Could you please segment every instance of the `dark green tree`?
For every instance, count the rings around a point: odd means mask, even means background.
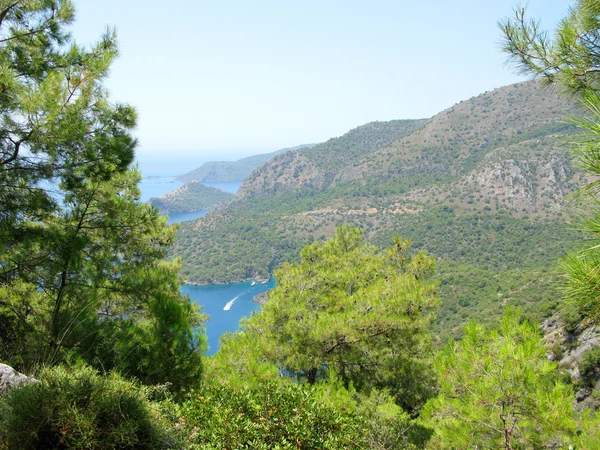
[[[510,61],[517,66],[522,73],[541,77],[544,82],[556,86],[579,99],[588,115],[571,121],[584,131],[579,140],[572,143],[573,152],[580,166],[595,178],[600,172],[600,3],[594,0],[577,0],[560,23],[552,36],[540,28],[540,23],[527,17],[525,8],[516,8],[513,17],[500,22],[504,35],[503,50],[509,54]],[[590,243],[581,251],[572,253],[566,258],[563,266],[568,277],[567,301],[563,314],[570,326],[574,327],[581,323],[588,324],[600,317],[600,277],[598,269],[600,262],[600,182],[590,178],[588,184],[577,193],[574,204],[578,211],[580,228]]]
[[[362,444],[363,436],[368,430],[359,416],[350,411],[340,411],[319,400],[310,386],[288,383],[265,382],[253,388],[239,388],[223,385],[213,379],[204,384],[202,388],[193,394],[182,408],[189,437],[188,449],[220,448],[243,449],[354,449],[365,448]]]
[[[73,44],[67,29],[75,17],[71,0],[0,1],[0,324],[0,358],[20,368],[31,369],[40,364],[56,364],[68,358],[82,358],[105,369],[114,367],[148,382],[172,382],[180,389],[200,375],[204,338],[198,331],[203,316],[179,293],[178,264],[161,261],[174,237],[174,231],[153,207],[139,202],[139,173],[131,168],[136,142],[131,133],[137,121],[133,107],[111,102],[102,84],[117,53],[115,32],[109,31],[90,49]]]
[[[555,381],[556,365],[546,358],[546,351],[535,327],[525,321],[520,321],[517,313],[513,310],[507,310],[499,331],[487,331],[475,322],[466,327],[464,339],[459,342],[450,342],[443,352],[438,355],[435,366],[439,376],[440,394],[428,402],[423,413],[425,424],[433,428],[435,433],[431,443],[432,448],[447,448],[460,449],[483,448],[519,449],[532,448],[565,448],[576,441],[575,434],[576,428],[572,413],[573,393],[568,386]]]
[[[427,280],[434,267],[434,260],[423,252],[411,255],[409,242],[396,239],[394,247],[380,252],[373,246],[363,243],[361,230],[347,226],[338,226],[335,237],[323,244],[315,243],[302,249],[300,263],[285,264],[275,275],[279,284],[271,293],[262,311],[242,323],[245,339],[256,339],[264,360],[272,362],[286,373],[295,375],[311,384],[326,376],[327,372],[334,371],[347,387],[352,385],[359,391],[367,393],[372,389],[389,389],[398,404],[413,414],[430,394],[432,382],[425,362],[430,348],[427,329],[431,321],[432,312],[437,303],[436,284]]]

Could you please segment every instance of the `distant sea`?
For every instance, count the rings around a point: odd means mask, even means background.
[[[206,331],[209,348],[207,354],[212,355],[217,351],[221,335],[226,332],[233,332],[237,330],[241,318],[248,316],[253,312],[260,309],[260,305],[252,301],[254,296],[267,290],[274,286],[274,279],[265,285],[258,283],[253,287],[250,282],[235,284],[203,286],[193,286],[183,285],[181,291],[184,295],[189,295],[191,300],[203,306],[203,311],[209,315],[209,320],[206,326]],[[186,173],[200,166],[204,161],[195,163],[176,161],[171,164],[164,162],[160,163],[144,162],[140,161],[139,166],[142,171],[143,179],[139,186],[141,190],[141,201],[148,201],[150,198],[160,196],[185,184],[175,180],[176,176]],[[194,212],[170,214],[169,223],[193,220],[206,214],[208,209]],[[227,192],[236,193],[241,183],[237,182],[228,183],[206,183],[206,185],[218,188]]]
[[[190,154],[178,154],[175,152],[166,151],[158,154],[145,154],[138,151],[136,162],[140,171],[144,177],[150,177],[154,176],[163,177],[176,177],[187,173],[201,166],[202,164],[211,160],[205,156]]]
[[[139,186],[141,190],[141,196],[140,201],[145,202],[151,198],[159,196],[183,186],[184,183],[175,180],[175,178],[171,176],[160,177],[155,176],[143,178]]]

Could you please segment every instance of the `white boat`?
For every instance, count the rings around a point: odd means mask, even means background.
[[[234,303],[240,296],[241,294],[232,299],[224,306],[223,310],[225,311],[229,311]]]
[[[256,281],[253,281],[251,284],[251,286],[255,286],[257,284]]]

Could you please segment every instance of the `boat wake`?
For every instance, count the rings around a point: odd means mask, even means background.
[[[231,309],[231,307],[233,304],[242,294],[239,294],[228,302],[227,303],[224,307],[223,310],[227,311]]]

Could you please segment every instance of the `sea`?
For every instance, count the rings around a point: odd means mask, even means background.
[[[274,287],[276,281],[272,279],[265,284],[257,283],[253,286],[251,282],[221,285],[199,286],[193,286],[183,285],[181,289],[182,293],[190,296],[191,300],[203,306],[203,311],[209,315],[209,320],[206,326],[206,332],[208,343],[208,355],[214,354],[218,349],[220,337],[227,332],[235,332],[239,327],[240,320],[251,315],[260,309],[260,305],[253,301],[253,297]]]
[[[267,284],[257,283],[253,286],[251,282],[221,285],[199,286],[182,285],[181,291],[184,295],[188,295],[191,300],[202,306],[204,312],[208,314],[209,320],[206,325],[206,332],[208,343],[207,355],[212,355],[218,350],[220,337],[227,332],[235,332],[238,328],[241,319],[260,309],[260,305],[252,301],[254,296],[266,291],[274,286],[274,280],[270,280]],[[150,198],[160,196],[185,184],[176,179],[177,175],[183,174],[200,166],[201,162],[197,166],[186,164],[185,167],[169,166],[162,165],[162,168],[156,165],[144,170],[144,164],[139,164],[141,170],[144,177],[139,186],[141,191],[141,201],[148,201]],[[208,210],[171,214],[168,219],[169,223],[174,223],[193,220],[206,215]],[[227,192],[236,193],[241,183],[237,182],[230,182],[226,183],[206,183],[206,185],[218,188]]]

